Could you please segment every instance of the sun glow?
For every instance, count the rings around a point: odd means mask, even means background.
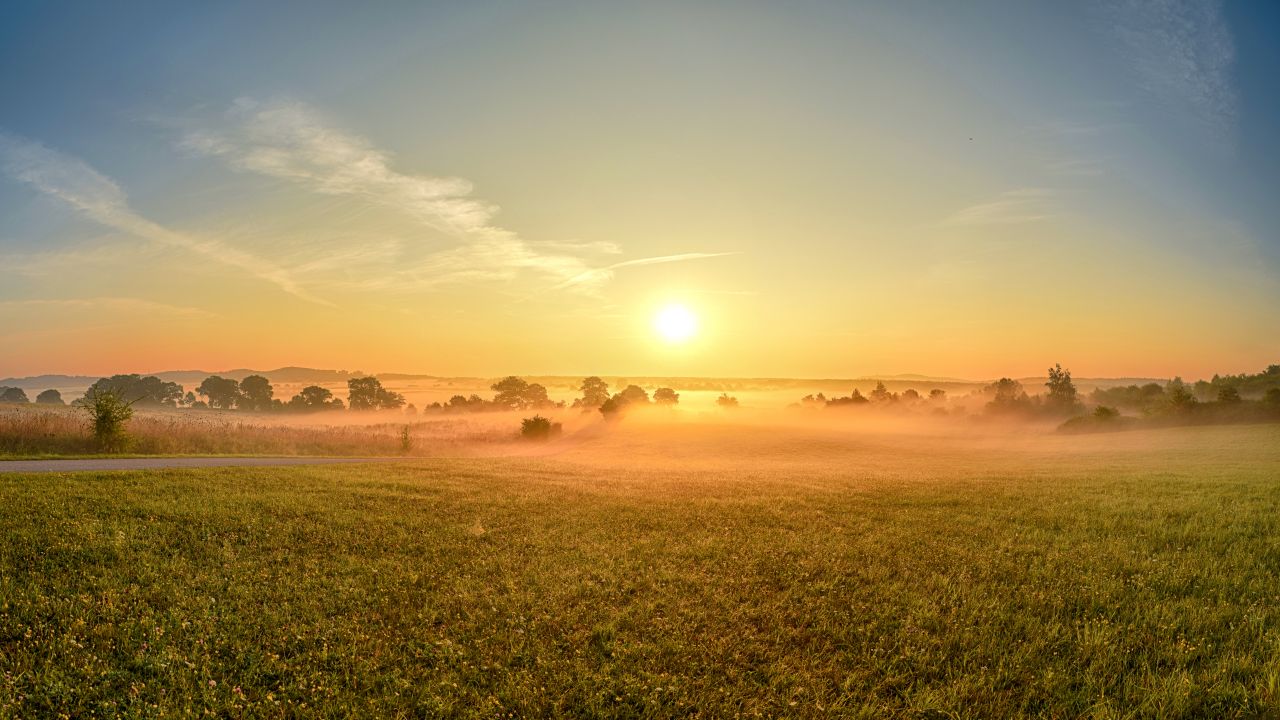
[[[697,318],[692,312],[682,305],[675,304],[664,307],[654,318],[654,328],[663,339],[672,343],[681,343],[691,338],[696,334],[698,327]]]

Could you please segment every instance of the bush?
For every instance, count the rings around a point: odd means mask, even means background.
[[[733,409],[739,407],[739,403],[736,397],[729,396],[727,393],[723,393],[717,398],[716,402],[718,406],[724,409]]]
[[[62,398],[58,390],[54,389],[47,389],[37,395],[36,402],[38,404],[65,405],[65,402]]]
[[[28,403],[29,400],[24,390],[16,387],[0,387],[0,403]]]
[[[619,420],[625,403],[617,398],[609,398],[597,409],[606,421],[614,421]]]
[[[559,435],[562,431],[562,425],[539,415],[522,420],[521,435],[526,440],[546,440]]]
[[[102,450],[109,452],[116,452],[124,449],[128,439],[123,425],[133,417],[133,404],[137,401],[127,401],[113,390],[95,388],[91,387],[84,397],[76,402],[77,407],[82,408],[89,418],[92,432]]]

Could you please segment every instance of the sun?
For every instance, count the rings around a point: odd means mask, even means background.
[[[698,325],[696,316],[683,305],[673,304],[663,308],[654,318],[654,328],[663,339],[671,343],[679,343],[689,340],[697,333]]]

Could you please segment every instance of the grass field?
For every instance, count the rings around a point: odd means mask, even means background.
[[[624,424],[608,432],[571,434],[538,457],[423,460],[391,465],[0,476],[0,717],[353,717],[649,717],[1170,718],[1280,717],[1280,426],[1196,427],[1069,438],[1031,431],[971,435],[885,432],[743,423]]]
[[[298,415],[277,415],[234,412],[143,409],[128,422],[124,455],[231,455],[424,456],[493,454],[494,446],[518,440],[521,413],[503,412],[438,417],[408,416],[397,413],[322,413]],[[11,405],[0,405],[0,459],[70,457],[104,454],[99,442],[92,437],[85,414],[76,408]],[[410,436],[409,449],[404,447],[401,435],[406,429]]]

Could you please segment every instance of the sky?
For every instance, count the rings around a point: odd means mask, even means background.
[[[440,375],[572,374],[843,378],[904,372],[976,379],[1036,375],[1058,362],[1082,377],[1198,377],[1260,370],[1280,358],[1280,4],[1189,0],[1097,2],[477,2],[461,3],[210,3],[206,4],[7,2],[0,11],[0,376],[299,366]],[[674,304],[696,317],[697,333],[681,343],[665,340],[652,321]]]

